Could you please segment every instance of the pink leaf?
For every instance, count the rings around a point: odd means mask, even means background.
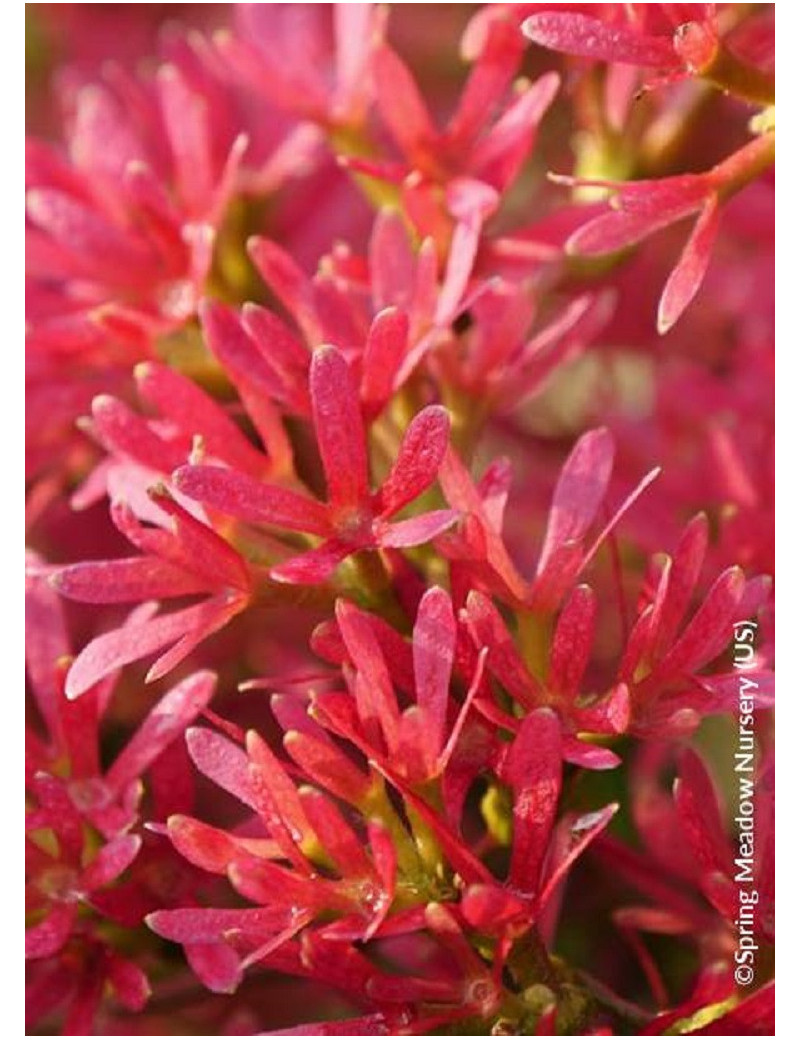
[[[449,687],[455,649],[456,625],[449,594],[439,587],[433,587],[427,591],[420,602],[414,627],[412,645],[417,702],[424,714],[426,738],[434,751],[433,758],[437,757],[443,746],[449,698]]]
[[[104,887],[117,879],[131,864],[139,852],[141,845],[141,838],[136,835],[121,835],[102,847],[95,857],[82,873],[80,881],[81,887],[89,894],[95,889]]]
[[[32,689],[36,702],[50,733],[55,736],[58,731],[58,708],[61,698],[61,687],[56,666],[58,660],[69,653],[69,647],[61,600],[50,586],[44,575],[35,573],[40,561],[34,554],[28,554],[27,558],[30,568],[25,581],[25,618],[26,636],[25,645],[26,661]]]
[[[703,200],[692,193],[668,203],[658,191],[653,189],[653,208],[635,207],[613,210],[590,221],[577,230],[568,240],[565,246],[567,253],[582,256],[595,256],[614,252],[635,245],[656,232],[696,212],[703,205]]]
[[[269,365],[286,380],[295,379],[302,373],[306,382],[311,359],[309,350],[281,319],[271,311],[252,303],[246,303],[242,309],[241,316],[242,324]]]
[[[205,630],[210,616],[224,625],[229,615],[224,599],[207,601],[188,608],[122,627],[97,637],[87,644],[72,664],[67,678],[66,691],[68,698],[73,699],[84,693],[103,678],[123,666],[143,658],[191,633]]]
[[[203,984],[214,993],[231,994],[235,992],[242,980],[242,972],[239,955],[225,943],[190,943],[185,943],[184,950],[188,963]]]
[[[133,411],[123,402],[107,394],[101,394],[92,400],[93,429],[97,438],[110,453],[124,456],[156,471],[167,472],[184,460],[185,452],[158,435],[142,417]]]
[[[128,234],[100,217],[97,210],[90,208],[64,192],[48,188],[31,188],[26,195],[26,213],[32,223],[46,232],[66,253],[71,275],[79,275],[130,288],[145,279],[152,269],[152,255],[139,239]]]
[[[230,933],[240,933],[246,937],[252,937],[259,941],[283,929],[291,918],[291,910],[284,907],[271,907],[228,909],[191,907],[171,910],[159,910],[147,916],[146,923],[157,934],[172,941],[182,943],[198,943],[223,942]]]
[[[115,997],[123,1007],[130,1011],[142,1011],[152,992],[146,975],[136,964],[129,960],[113,955],[108,958],[107,978],[114,992]]]
[[[183,466],[172,475],[177,490],[189,497],[228,515],[251,522],[268,524],[286,529],[325,536],[332,530],[325,507],[312,498],[279,486],[262,483],[245,474],[215,466]]]
[[[114,791],[120,791],[130,782],[143,776],[146,770],[173,741],[184,732],[211,700],[216,686],[216,676],[211,671],[201,671],[188,677],[168,692],[150,711],[132,738],[117,757],[106,775],[106,782]]]
[[[584,537],[595,518],[606,493],[611,474],[614,454],[614,442],[608,430],[601,428],[582,435],[563,465],[554,493],[536,575],[542,574],[554,552],[565,543],[578,541]]]
[[[193,90],[181,71],[173,64],[160,66],[157,79],[162,113],[175,167],[176,178],[183,203],[195,217],[203,215],[207,209],[211,200],[214,182],[208,107],[201,95]]]
[[[236,313],[231,309],[215,301],[204,300],[200,309],[201,321],[206,342],[221,364],[244,385],[252,385],[266,395],[280,400],[286,397],[283,380],[268,356],[260,351],[251,337],[242,326]]]
[[[450,421],[447,411],[442,406],[428,406],[415,416],[407,428],[391,470],[380,490],[379,506],[382,517],[391,516],[416,498],[434,482],[448,444]]]
[[[448,255],[448,259],[436,309],[435,320],[437,325],[444,326],[453,320],[459,312],[461,302],[467,289],[480,242],[483,226],[499,205],[499,194],[489,185],[477,180],[463,178],[449,182],[447,193],[448,208],[456,221]]]
[[[718,655],[730,640],[731,626],[743,593],[745,579],[740,567],[731,567],[720,575],[708,593],[703,603],[689,623],[680,637],[655,670],[657,675],[668,675],[676,670],[689,674]]]
[[[404,221],[397,210],[386,208],[379,212],[374,222],[369,245],[369,261],[374,309],[379,310],[391,307],[409,307],[413,293],[415,276],[415,260]]]
[[[189,728],[186,733],[187,746],[191,757],[198,770],[240,801],[254,810],[258,807],[251,788],[248,772],[248,760],[244,750],[225,737],[209,729]]]
[[[522,165],[531,152],[541,120],[555,98],[560,84],[560,78],[556,72],[549,72],[539,78],[518,98],[513,102],[491,129],[473,148],[472,167],[478,177],[499,191],[504,191],[517,175]]]
[[[674,52],[670,38],[648,35],[623,25],[610,25],[598,19],[576,12],[546,11],[532,15],[523,22],[522,31],[533,42],[549,49],[572,55],[608,62],[623,63],[668,69],[680,64]]]
[[[252,446],[236,424],[213,398],[208,395],[193,381],[166,365],[154,362],[138,365],[135,373],[140,396],[154,407],[165,417],[173,420],[188,437],[201,434],[208,452],[232,466],[257,477],[269,468],[269,460]]]
[[[175,644],[158,657],[145,676],[145,682],[154,682],[162,677],[186,659],[191,652],[207,638],[226,626],[230,620],[242,611],[247,604],[247,600],[240,595],[234,596],[223,595],[206,601],[199,605],[190,630],[185,632]]]
[[[208,583],[196,575],[190,574],[168,562],[154,557],[134,557],[121,559],[73,564],[57,570],[49,580],[60,594],[80,602],[100,604],[107,603],[142,602],[149,599],[163,599],[195,594],[208,590]]]
[[[329,539],[316,548],[292,558],[284,563],[271,567],[269,574],[274,581],[292,584],[318,584],[326,581],[341,562],[355,551],[356,547],[351,544],[335,539]]]
[[[425,544],[444,532],[458,519],[458,513],[452,510],[434,510],[402,521],[391,523],[376,523],[378,545],[390,548],[403,548]]]
[[[462,91],[457,110],[448,124],[447,135],[451,146],[460,151],[472,150],[476,138],[485,126],[492,113],[502,101],[505,93],[514,76],[517,63],[518,39],[518,28],[509,20],[501,18],[490,25],[485,46],[473,64],[467,81]]]
[[[321,343],[319,322],[314,305],[312,287],[310,281],[287,252],[275,243],[265,238],[253,237],[248,240],[247,249],[251,259],[264,280],[288,311],[297,321],[310,345],[317,345]]]
[[[697,222],[676,266],[671,273],[664,289],[659,303],[657,325],[659,333],[664,334],[672,327],[695,296],[706,273],[719,224],[719,207],[717,197],[713,194],[703,207]]]

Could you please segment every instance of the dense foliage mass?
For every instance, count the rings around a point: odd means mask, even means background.
[[[102,1034],[525,1035],[773,1034],[773,726],[772,721],[774,8],[765,4],[588,4],[386,5],[352,4],[29,4],[27,153],[27,1005],[29,1033]]]

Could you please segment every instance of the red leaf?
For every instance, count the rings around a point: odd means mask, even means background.
[[[184,949],[189,965],[204,985],[212,992],[226,994],[234,994],[242,979],[242,972],[239,955],[224,943],[204,943],[186,943]]]
[[[269,839],[255,838],[241,838],[187,816],[173,815],[167,820],[167,833],[176,850],[191,863],[209,872],[224,875],[229,864],[239,852],[244,851],[268,858],[276,858],[280,851],[276,843]]]
[[[332,801],[319,791],[312,788],[303,788],[300,793],[301,802],[310,824],[324,851],[329,856],[341,877],[348,879],[370,878],[373,874],[372,865],[364,850],[363,844]]]
[[[489,598],[477,591],[469,593],[463,614],[477,650],[488,646],[487,664],[489,669],[517,701],[528,707],[536,707],[545,695],[540,685],[527,669],[499,612]]]
[[[226,370],[246,383],[252,383],[266,394],[281,399],[284,389],[282,378],[265,354],[257,349],[255,342],[243,327],[236,312],[232,309],[214,300],[205,299],[200,306],[200,314],[205,340],[211,350]]]
[[[533,895],[539,893],[541,871],[555,818],[561,786],[562,756],[560,726],[556,716],[550,709],[538,709],[525,718],[507,755],[504,768],[504,777],[513,790],[513,838],[509,882],[518,892]]]
[[[732,864],[732,853],[724,831],[717,794],[710,777],[700,757],[690,749],[686,749],[679,758],[678,775],[674,785],[675,806],[686,838],[701,869],[706,872],[718,872],[725,877],[730,876]]]
[[[401,362],[405,354],[408,342],[409,324],[407,314],[394,307],[388,307],[377,314],[371,325],[364,350],[362,363],[361,398],[369,417],[375,417],[381,412],[393,394]]]
[[[173,518],[175,534],[185,560],[187,569],[207,578],[211,588],[229,587],[247,592],[251,586],[248,567],[243,558],[206,523],[199,521],[178,503],[162,485],[149,489],[149,495],[158,507]]]
[[[425,103],[409,70],[393,50],[384,45],[378,48],[374,55],[374,79],[377,103],[384,121],[400,149],[411,163],[415,164],[423,150],[432,144],[437,139],[437,133],[432,123]]]
[[[495,934],[502,933],[508,925],[527,921],[531,916],[531,905],[497,884],[478,884],[468,887],[461,900],[461,910],[467,922],[473,927],[486,934]]]
[[[331,1022],[316,1022],[285,1029],[271,1031],[263,1035],[297,1035],[320,1036],[330,1035],[351,1036],[390,1035],[391,1031],[383,1014],[375,1014],[358,1018],[344,1019]]]
[[[25,959],[39,959],[49,957],[58,951],[66,942],[70,934],[77,910],[77,904],[54,904],[48,915],[42,922],[26,930],[25,937]]]
[[[375,740],[380,732],[390,752],[396,746],[400,716],[395,694],[382,652],[366,615],[344,599],[336,603],[336,617],[349,655],[362,681],[357,683],[356,696],[358,712],[365,730],[371,740]]]
[[[621,759],[617,754],[608,748],[588,742],[583,741],[573,737],[565,736],[563,742],[562,755],[565,761],[589,769],[602,770],[615,768],[620,765]]]
[[[679,626],[689,606],[700,575],[708,544],[708,521],[704,514],[698,514],[687,525],[682,534],[667,573],[663,588],[660,583],[653,605],[653,614],[651,623],[650,652],[656,655],[664,652],[673,642]]]
[[[550,689],[572,699],[575,695],[588,663],[594,637],[597,612],[597,598],[588,585],[579,585],[572,591],[559,617],[553,638],[550,656],[550,664],[547,684]]]
[[[311,870],[299,847],[309,834],[310,828],[295,786],[283,766],[263,739],[251,729],[246,736],[246,748],[250,760],[248,771],[250,786],[259,814],[284,855],[302,872],[307,873]]]
[[[570,867],[589,845],[607,826],[619,808],[619,804],[613,803],[598,811],[581,815],[573,814],[561,821],[553,844],[553,853],[548,864],[539,901],[540,909],[545,906],[557,887],[565,878]]]
[[[332,508],[347,510],[363,506],[368,498],[368,464],[364,431],[358,399],[346,360],[335,347],[327,346],[316,350],[311,364],[310,383],[314,425],[327,483],[329,500]]]
[[[134,557],[129,558],[73,564],[59,569],[49,579],[60,594],[80,602],[100,604],[107,603],[142,602],[149,599],[163,599],[195,594],[209,590],[207,581],[163,560],[151,557]]]
[[[359,805],[365,797],[371,782],[335,744],[322,741],[306,733],[290,730],[284,736],[284,746],[293,759],[308,775],[311,779],[336,796],[353,805]]]

